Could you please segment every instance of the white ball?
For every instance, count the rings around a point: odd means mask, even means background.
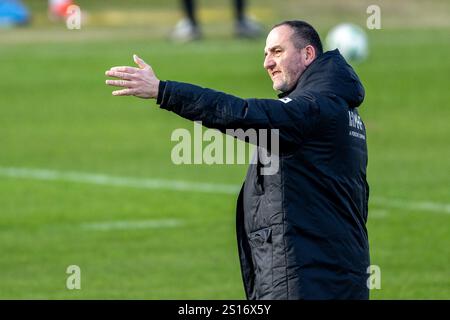
[[[330,30],[326,38],[326,44],[327,50],[333,50],[337,48],[347,61],[352,62],[360,62],[367,58],[368,54],[368,43],[367,36],[363,29],[356,25],[349,23],[343,23],[336,26]]]

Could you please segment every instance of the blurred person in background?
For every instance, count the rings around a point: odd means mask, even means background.
[[[201,39],[202,34],[197,17],[195,0],[182,0],[181,3],[185,17],[178,22],[171,34],[171,38],[176,41],[185,42]],[[244,0],[233,0],[235,17],[235,36],[243,38],[255,38],[262,35],[262,27],[257,23],[245,15],[246,1]]]
[[[30,19],[30,15],[29,11],[25,5],[19,0],[0,0],[0,27],[10,27],[24,25],[29,23]]]
[[[19,0],[0,0],[0,27],[7,27],[25,25],[29,23],[31,19],[31,14],[27,7]],[[73,0],[48,0],[48,15],[50,20],[55,21],[61,21],[66,19],[68,15],[68,10],[70,6],[75,4]]]

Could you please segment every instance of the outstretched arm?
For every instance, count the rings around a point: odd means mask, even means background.
[[[156,99],[161,108],[171,111],[187,119],[195,121],[202,121],[206,127],[218,129],[222,131],[226,129],[279,129],[281,141],[297,144],[301,143],[306,135],[310,132],[317,122],[320,113],[314,97],[309,95],[286,100],[270,99],[244,99],[220,92],[190,84],[171,81],[160,81],[156,76],[151,67],[141,59],[135,55],[134,60],[139,68],[124,66],[114,67],[107,71],[105,75],[121,79],[119,80],[107,80],[106,84],[125,88],[112,93],[116,96],[134,96],[147,99],[152,98]]]

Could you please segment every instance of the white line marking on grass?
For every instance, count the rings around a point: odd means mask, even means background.
[[[183,225],[183,221],[175,219],[161,219],[159,220],[148,220],[134,221],[130,220],[126,221],[111,221],[90,223],[86,223],[81,225],[83,229],[99,231],[121,230],[140,229],[154,229],[176,227]]]
[[[411,201],[403,199],[392,199],[380,197],[373,197],[368,201],[372,204],[380,205],[380,206],[400,209],[404,209],[418,211],[427,211],[444,214],[450,214],[450,204],[431,202],[428,201],[424,202]]]
[[[388,216],[388,211],[383,209],[371,209],[373,210],[369,210],[369,217],[368,215],[369,220],[372,219],[380,219],[384,218]]]
[[[62,181],[93,184],[100,185],[137,188],[144,189],[154,189],[176,191],[185,191],[237,195],[241,186],[227,184],[192,182],[188,181],[164,179],[154,179],[112,176],[104,174],[99,174],[76,172],[65,172],[53,170],[9,167],[0,167],[0,176],[15,178],[54,181]],[[450,204],[426,201],[424,202],[412,201],[404,199],[395,199],[379,197],[370,197],[369,203],[388,208],[394,208],[418,211],[426,211],[443,214],[450,214]]]
[[[0,167],[0,176],[28,179],[54,181],[63,181],[111,186],[126,187],[145,189],[161,189],[175,191],[188,191],[225,194],[237,194],[239,191],[239,186],[226,184],[206,183],[164,179],[157,179],[139,178],[112,176],[104,174],[97,174],[77,172],[65,172],[53,170],[9,167]]]

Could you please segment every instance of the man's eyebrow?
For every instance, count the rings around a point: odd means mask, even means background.
[[[264,52],[265,54],[270,51],[272,52],[273,51],[277,49],[282,49],[282,46],[280,45],[275,45],[275,46],[265,49]]]

